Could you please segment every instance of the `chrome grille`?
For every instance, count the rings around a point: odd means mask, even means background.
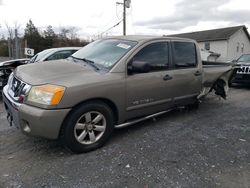
[[[30,89],[30,85],[29,85],[22,81],[11,75],[11,77],[9,79],[8,84],[10,84],[6,87],[8,87],[8,92],[9,96],[15,101],[18,102],[23,103],[24,98],[28,93],[28,92]]]
[[[250,74],[250,66],[241,66],[239,69],[238,67],[237,74]]]

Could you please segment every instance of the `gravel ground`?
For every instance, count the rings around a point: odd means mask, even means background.
[[[250,188],[250,126],[249,122],[250,102],[250,88],[235,87],[230,90],[228,99],[224,100],[211,95],[201,104],[199,110],[177,110],[152,120],[146,121],[130,127],[115,131],[109,142],[101,149],[88,153],[76,155],[63,148],[55,141],[27,137],[23,135],[15,127],[9,127],[6,121],[2,101],[0,105],[0,187],[94,187],[134,187],[148,188],[153,187],[195,187]]]

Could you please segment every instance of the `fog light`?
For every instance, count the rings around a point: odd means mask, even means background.
[[[27,121],[23,120],[23,130],[28,133],[32,132],[31,131],[29,124]]]

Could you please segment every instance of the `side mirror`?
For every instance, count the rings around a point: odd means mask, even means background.
[[[136,73],[146,73],[150,71],[150,66],[147,62],[143,61],[139,61],[135,60],[136,61],[131,61],[133,62],[129,63],[128,68],[128,72],[129,74]]]
[[[232,60],[232,63],[237,63],[237,60],[233,59],[235,60]]]

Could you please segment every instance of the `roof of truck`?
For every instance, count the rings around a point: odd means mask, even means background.
[[[164,39],[175,40],[191,41],[193,42],[195,40],[185,38],[173,37],[163,36],[159,36],[143,35],[127,35],[125,36],[119,36],[107,37],[109,38],[113,38],[125,40],[130,40],[139,42],[142,41],[158,40]]]

